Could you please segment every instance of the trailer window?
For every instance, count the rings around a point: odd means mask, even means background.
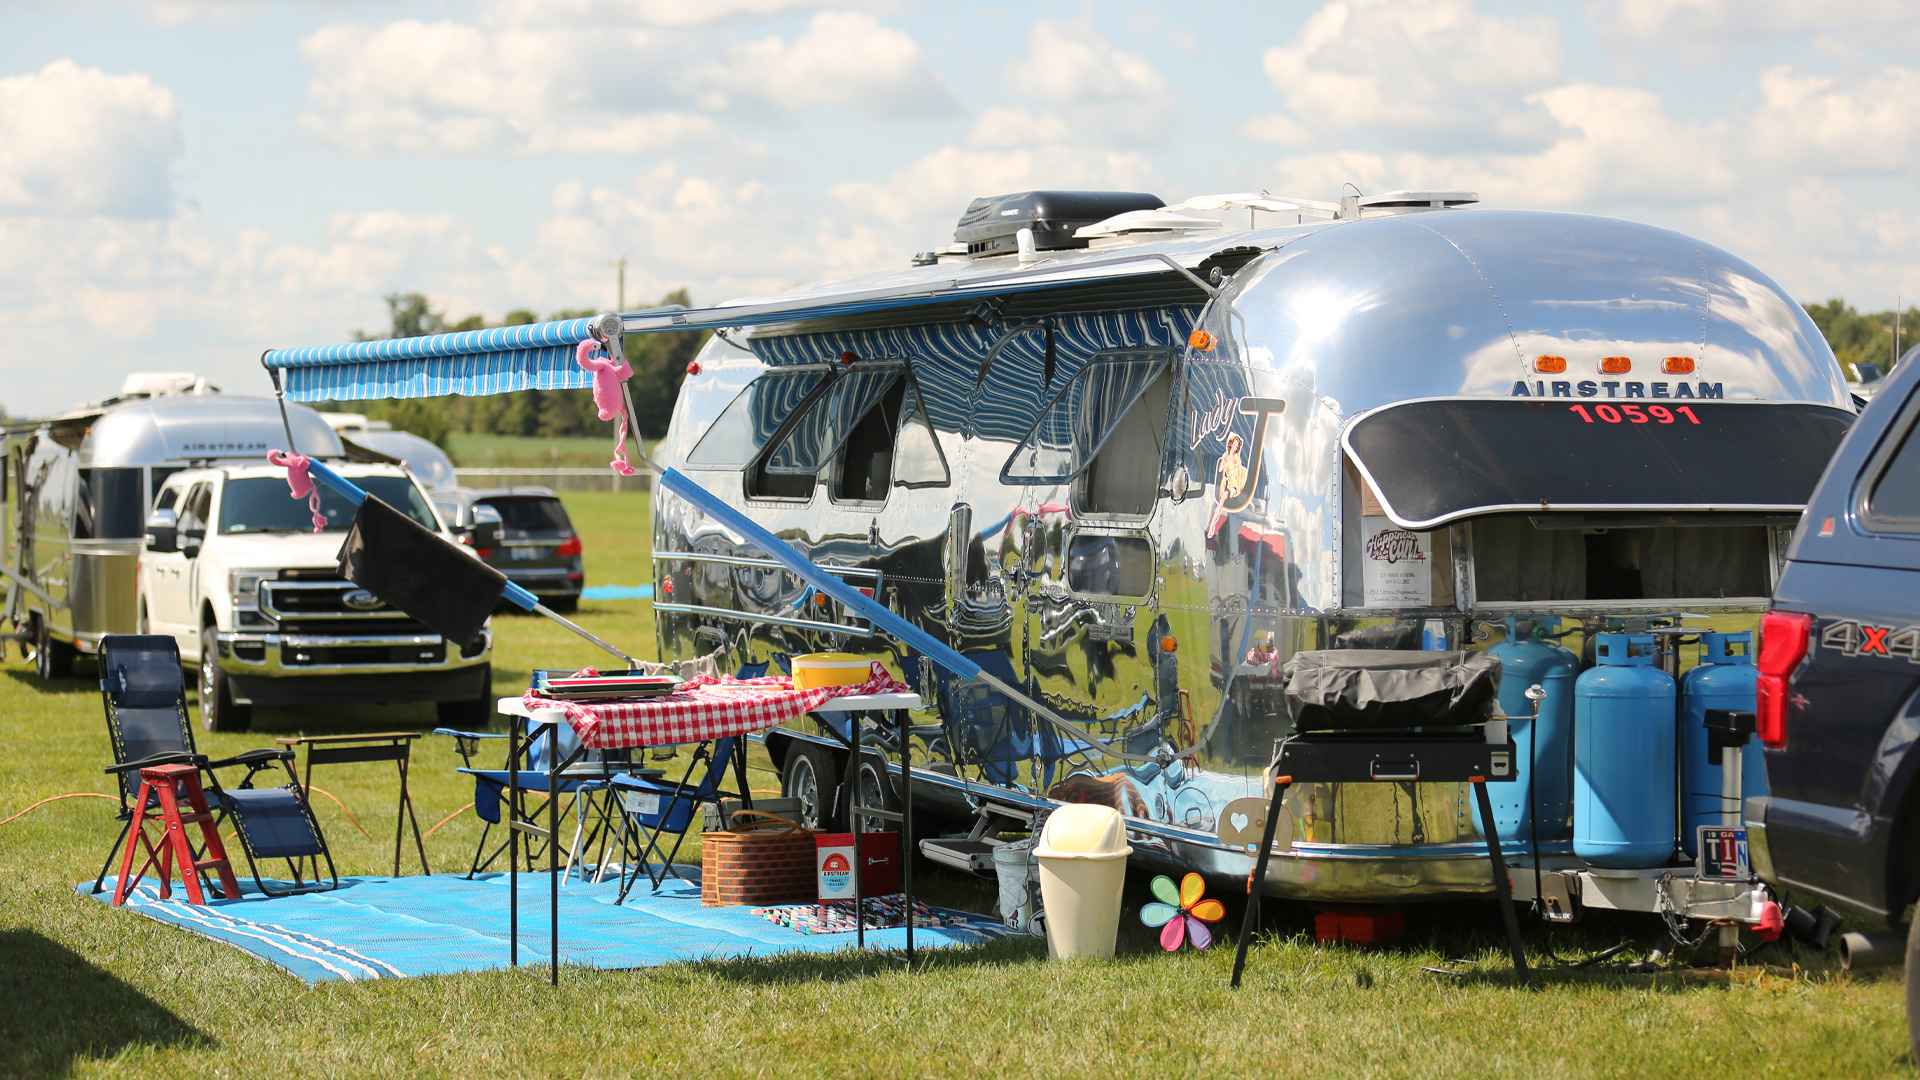
[[[1768,595],[1768,528],[1763,525],[1662,525],[1621,527],[1541,527],[1570,523],[1553,517],[1501,516],[1473,520],[1472,529],[1476,599],[1488,602],[1512,602],[1748,598]]]
[[[1069,588],[1076,593],[1130,597],[1146,597],[1151,590],[1154,564],[1151,544],[1145,537],[1077,534],[1068,542],[1067,573]]]
[[[1075,374],[1071,381],[1049,402],[1039,419],[1001,469],[1001,482],[1013,484],[1070,481],[1090,464],[1168,366],[1170,355],[1158,351],[1109,354],[1099,357]],[[1158,422],[1163,434],[1165,398],[1163,390],[1159,397],[1162,415]],[[1156,458],[1151,470],[1157,482],[1158,462]]]
[[[810,476],[818,473],[848,439],[857,425],[881,404],[903,375],[903,364],[863,362],[833,378],[824,391],[794,417],[786,433],[767,454],[764,466],[769,473]]]
[[[138,468],[80,469],[73,523],[73,538],[78,539],[138,539],[144,535],[143,494],[143,471]]]
[[[687,460],[690,467],[739,470],[754,461],[768,441],[826,378],[827,368],[820,366],[767,372],[744,388],[725,409],[689,454]]]
[[[1087,513],[1139,517],[1150,514],[1158,495],[1164,457],[1171,378],[1164,368],[1117,424],[1080,477],[1079,507]]]
[[[891,485],[912,487],[945,485],[950,477],[913,378],[909,374],[897,381],[854,427],[841,449],[838,473],[833,485],[834,498],[847,501],[883,501]]]

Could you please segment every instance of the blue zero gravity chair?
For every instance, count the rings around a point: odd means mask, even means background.
[[[119,778],[121,828],[93,888],[97,893],[134,820],[140,768],[169,764],[189,764],[201,769],[217,815],[216,828],[222,820],[236,829],[257,887],[269,897],[338,886],[338,880],[324,836],[292,769],[293,751],[280,749],[257,749],[215,762],[198,753],[186,707],[183,671],[176,641],[167,635],[108,635],[102,639],[99,665],[105,714],[115,764],[104,771]],[[269,889],[260,875],[258,859],[286,859],[295,888]],[[276,764],[287,773],[287,786],[255,789],[254,780],[261,771],[271,774]],[[220,785],[215,770],[244,765],[248,771],[236,789]],[[300,860],[313,859],[315,872],[312,885],[304,884]],[[321,885],[318,866],[324,858],[331,884]]]

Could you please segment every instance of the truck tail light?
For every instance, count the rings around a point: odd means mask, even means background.
[[[1757,732],[1764,746],[1771,749],[1784,749],[1786,742],[1786,721],[1792,676],[1807,655],[1812,627],[1812,617],[1806,614],[1771,611],[1763,616],[1761,624],[1761,645],[1758,659]]]
[[[556,556],[566,557],[582,555],[582,542],[578,536],[574,536],[563,541],[555,550]]]

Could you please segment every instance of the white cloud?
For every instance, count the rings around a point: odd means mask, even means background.
[[[846,108],[878,117],[908,117],[944,114],[957,106],[950,89],[912,37],[902,31],[884,26],[868,14],[828,11],[812,17],[804,34],[789,42],[776,36],[731,45],[727,64],[692,74],[691,82],[705,91],[714,107],[745,96],[786,111],[824,106]]]
[[[1914,30],[1914,11],[1908,0],[1763,0],[1598,0],[1588,6],[1588,18],[1604,32],[1647,42],[1660,42],[1678,45],[1697,44],[1703,39],[1746,39],[1770,37],[1799,37],[1809,34],[1834,34],[1880,27]]]
[[[964,139],[965,144],[976,147],[997,148],[1052,145],[1071,141],[1075,132],[1066,121],[1056,114],[1043,111],[1037,112],[1021,106],[987,108],[981,113]]]
[[[603,27],[634,25],[669,27],[693,27],[734,20],[825,8],[842,11],[859,8],[892,9],[888,0],[691,0],[501,0],[489,6],[489,19],[502,23],[530,26],[551,26],[557,22],[576,23]]]
[[[1120,50],[1094,29],[1091,20],[1069,21],[1043,19],[1036,22],[1029,34],[1027,51],[1007,68],[1006,84],[1014,90],[1073,111],[1083,127],[1095,127],[1117,137],[1161,135],[1172,119],[1177,96],[1171,85],[1146,58]]]
[[[39,72],[0,79],[0,213],[69,215],[100,214],[127,217],[159,216],[170,212],[173,195],[171,167],[182,146],[177,104],[171,92],[139,74],[112,75],[62,59],[46,64]]]
[[[1328,134],[1357,129],[1390,136],[1404,145],[1430,148],[1542,144],[1554,135],[1551,117],[1527,96],[1552,87],[1562,78],[1562,45],[1557,22],[1545,16],[1509,17],[1479,13],[1469,0],[1335,0],[1316,11],[1292,42],[1265,51],[1263,69],[1298,123]]]
[[[1861,172],[1902,172],[1912,170],[1920,147],[1920,70],[1886,67],[1844,86],[1835,78],[1796,74],[1787,66],[1767,69],[1758,79],[1762,102],[1749,119],[1752,151],[1761,159],[1774,167],[1791,166],[1818,173]]]

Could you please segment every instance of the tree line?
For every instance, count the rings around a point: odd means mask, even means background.
[[[453,433],[554,437],[609,434],[609,424],[600,420],[589,389],[544,391],[532,390],[491,396],[316,402],[312,406],[323,411],[357,412],[427,439],[447,450]],[[685,370],[709,335],[706,330],[625,336],[623,345],[634,375],[631,381],[635,427],[643,438],[664,436]],[[526,308],[508,312],[499,323],[489,323],[478,314],[452,322],[419,291],[386,295],[390,323],[386,333],[353,332],[357,341],[411,337],[585,317],[597,314],[597,309],[561,309],[542,319]],[[687,289],[669,292],[654,306],[692,305]]]
[[[466,433],[550,437],[604,434],[589,389],[549,391],[534,390],[493,396],[314,403],[321,409],[358,412],[448,447],[451,433]],[[664,436],[686,367],[709,336],[703,331],[626,336],[624,350],[636,374],[631,383],[638,434],[650,439]],[[1839,298],[1804,306],[1851,378],[1861,378],[1860,363],[1876,364],[1883,374],[1892,370],[1897,330],[1899,351],[1908,349],[1920,324],[1920,308],[1910,307],[1896,320],[1895,310],[1863,314]],[[541,322],[532,310],[509,311],[499,324],[489,324],[478,314],[451,322],[419,291],[387,295],[390,324],[385,334],[353,333],[356,340],[396,338]],[[692,305],[688,291],[680,288],[661,298],[658,306]],[[594,309],[564,309],[548,314],[548,321],[595,315]]]

